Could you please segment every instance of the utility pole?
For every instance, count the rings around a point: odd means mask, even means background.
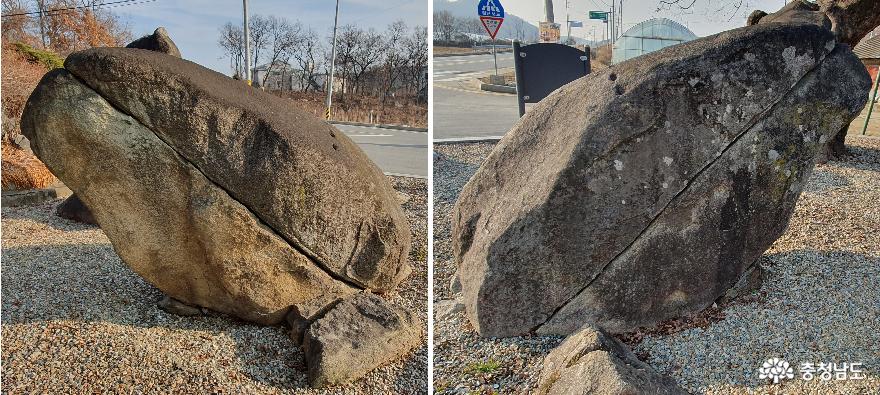
[[[569,6],[569,0],[566,0],[565,7],[566,5],[566,23],[567,29],[566,40],[566,44],[571,38],[570,39],[571,27],[570,19]]]
[[[245,57],[245,65],[246,71],[245,75],[246,81],[249,86],[252,84],[252,75],[251,64],[250,43],[249,41],[250,37],[250,33],[248,13],[248,0],[243,0],[244,37]]]
[[[328,78],[325,119],[330,120],[331,116],[332,95],[333,89],[333,83],[335,68],[335,59],[336,45],[337,29],[339,5],[339,0],[336,0],[333,34],[332,37],[331,60],[330,68]]]
[[[612,0],[612,25],[611,30],[612,28],[612,34],[611,39],[612,43],[616,40],[617,36],[616,20],[617,20],[616,4],[616,0]]]
[[[41,0],[36,2],[39,9],[39,13],[40,29],[42,43],[44,51],[47,48],[47,40],[45,32],[44,17],[44,2],[45,1]]]
[[[554,16],[553,5],[552,0],[545,0],[545,21],[548,22],[555,22],[554,20]]]
[[[623,17],[623,4],[624,0],[620,0],[619,14],[620,16],[620,25],[619,25],[623,31],[620,34],[622,35],[625,30],[624,26]]]

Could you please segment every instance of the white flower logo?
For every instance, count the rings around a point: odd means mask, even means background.
[[[781,379],[790,379],[794,378],[793,369],[787,361],[775,357],[765,361],[759,371],[759,379],[772,379],[774,384],[778,384]]]

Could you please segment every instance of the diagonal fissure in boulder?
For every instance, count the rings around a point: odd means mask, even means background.
[[[411,271],[407,257],[412,239],[409,227],[390,182],[356,143],[332,126],[272,95],[249,87],[226,76],[188,61],[149,51],[113,48],[100,48],[77,52],[66,59],[64,66],[109,101],[148,127],[216,184],[220,186],[316,263],[363,288],[386,292],[395,288]],[[364,232],[358,233],[358,226],[364,226]]]
[[[662,209],[655,214],[629,243],[612,258],[606,262],[584,286],[564,303],[560,305],[541,323],[532,328],[532,332],[537,331],[548,322],[552,321],[559,313],[582,294],[613,264],[636,244],[640,239],[663,215],[667,208],[678,201],[681,196],[685,194],[697,179],[714,165],[751,130],[769,114],[776,110],[779,104],[785,101],[791,93],[815,76],[816,72],[833,52],[838,50],[839,46],[835,45],[835,47],[828,51],[787,90],[763,110],[757,114],[747,123],[743,125],[735,137],[710,161],[692,176],[688,178],[683,188],[664,204]],[[619,143],[615,148],[623,145]]]
[[[358,289],[366,289],[364,285],[340,275],[329,268],[312,252],[298,241],[286,236],[270,225],[261,215],[232,192],[213,179],[196,164],[183,155],[176,147],[147,125],[135,115],[129,113],[109,98],[105,97],[86,81],[68,70],[68,74],[83,85],[91,89],[100,96],[115,110],[136,120],[145,129],[149,131],[175,154],[180,161],[188,165],[212,185],[223,192],[227,196],[247,211],[258,223],[262,227],[285,242],[288,246],[308,259],[311,263],[333,279]]]

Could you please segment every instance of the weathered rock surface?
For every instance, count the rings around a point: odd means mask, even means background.
[[[291,106],[284,100],[245,86],[194,63],[155,52],[118,48],[98,48],[75,53],[66,58],[65,68],[122,112],[129,115],[155,134],[186,162],[258,217],[260,221],[309,258],[335,276],[360,286],[382,291],[393,289],[411,270],[407,262],[411,235],[394,191],[383,174],[350,139],[333,127]]]
[[[164,27],[160,27],[155,30],[153,34],[144,36],[132,42],[125,47],[130,48],[144,49],[167,54],[178,58],[182,57],[178,48],[168,34],[168,33]]]
[[[354,295],[340,302],[322,317],[310,325],[304,337],[303,349],[308,367],[309,382],[312,387],[323,387],[350,382],[364,375],[370,371],[403,355],[419,344],[422,336],[422,325],[419,319],[411,312],[400,307],[389,304],[379,297],[364,291]]]
[[[293,306],[288,314],[286,318],[290,329],[290,336],[294,343],[302,346],[305,333],[313,322],[322,317],[338,303],[343,299],[338,295],[321,295],[320,297],[299,305]]]
[[[23,118],[22,128],[34,151],[89,207],[121,258],[136,272],[171,297],[188,304],[205,307],[258,323],[277,324],[283,320],[290,307],[327,294],[347,294],[354,290],[324,271],[308,257],[293,247],[236,199],[214,183],[158,136],[135,119],[121,112],[98,94],[61,68],[45,76],[29,99]]]
[[[776,12],[768,14],[760,10],[755,10],[747,21],[748,25],[771,23],[786,23],[801,24],[805,23],[812,24],[831,30],[832,26],[831,20],[820,9],[820,5],[804,1],[799,0],[790,2]],[[759,13],[764,13],[758,18]]]
[[[838,45],[830,31],[811,25],[761,24],[674,46],[621,64],[566,85],[537,105],[499,143],[461,193],[453,214],[454,245],[467,313],[474,327],[484,336],[510,336],[532,331],[547,334],[569,334],[588,322],[618,333],[702,310],[717,300],[785,229],[792,210],[822,144],[856,115],[864,105],[869,82],[865,69],[846,46]]]
[[[56,215],[63,218],[82,223],[94,225],[97,224],[91,212],[79,198],[74,194],[63,201],[56,209]]]
[[[153,34],[142,37],[125,46],[129,48],[145,49],[166,54],[180,58],[181,56],[180,52],[163,27],[158,27]],[[94,218],[89,210],[74,193],[64,201],[57,209],[56,214],[61,217],[75,221],[90,224],[96,224]]]
[[[568,337],[545,357],[537,389],[537,394],[578,395],[634,395],[639,394],[654,395],[688,394],[677,385],[673,379],[661,375],[636,357],[627,347],[606,333],[590,326],[586,326]]]
[[[771,14],[758,10],[754,11],[746,22],[749,26],[759,23],[810,23],[824,27],[833,31],[839,42],[854,47],[880,24],[880,1],[872,0],[821,0],[817,2],[798,0],[789,3],[779,10]],[[845,143],[849,125],[845,126],[827,142],[823,153],[816,158],[820,164],[832,159],[840,159],[848,153]]]

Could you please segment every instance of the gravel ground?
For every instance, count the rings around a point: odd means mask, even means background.
[[[721,308],[718,321],[669,334],[645,336],[635,347],[635,352],[658,370],[675,378],[682,387],[692,393],[723,394],[783,393],[788,394],[880,394],[880,242],[880,139],[851,136],[847,141],[853,153],[847,160],[817,166],[799,201],[788,231],[765,253],[763,286],[757,291]],[[435,342],[434,381],[439,393],[493,392],[526,394],[535,384],[545,354],[562,340],[557,337],[521,337],[505,339],[482,339],[475,333],[462,312],[435,321]],[[455,269],[451,252],[449,216],[457,194],[494,145],[490,143],[437,145],[434,174],[434,250],[435,302],[452,298],[449,285]],[[846,363],[861,363],[864,380],[802,380],[800,369],[802,363]],[[758,378],[757,368],[771,356],[790,361],[796,378],[774,385]]]
[[[155,307],[162,295],[123,264],[100,229],[67,221],[53,214],[57,201],[45,205],[2,209],[2,390],[4,394],[37,393],[325,393],[330,394],[425,393],[427,389],[427,347],[426,343],[404,358],[379,369],[350,385],[321,391],[310,390],[307,385],[303,355],[288,337],[285,328],[256,326],[217,314],[203,317],[181,317],[169,314]],[[416,311],[427,326],[427,185],[425,180],[391,176],[392,183],[406,201],[403,205],[413,230],[412,274],[395,293],[387,296],[392,302]]]

